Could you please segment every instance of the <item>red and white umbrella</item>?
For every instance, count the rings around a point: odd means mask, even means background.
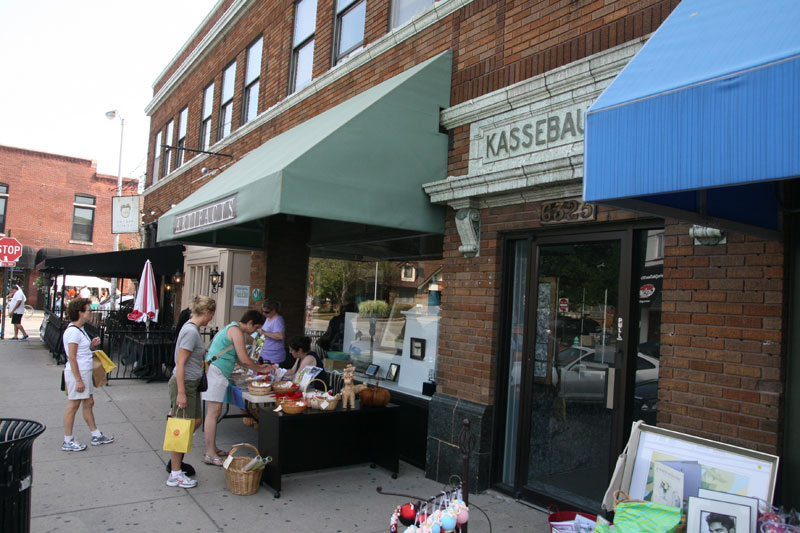
[[[153,321],[157,322],[158,316],[158,305],[155,282],[151,263],[148,259],[144,266],[136,296],[133,311],[128,314],[128,319],[139,322],[148,322]]]

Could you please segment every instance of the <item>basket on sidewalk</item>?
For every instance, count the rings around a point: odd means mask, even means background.
[[[255,446],[246,443],[242,443],[233,446],[228,454],[233,458],[225,471],[227,488],[232,493],[238,495],[248,495],[255,494],[258,490],[264,469],[264,466],[252,471],[244,471],[243,468],[253,458],[243,457],[233,457],[236,451],[241,447],[248,447],[258,455],[259,451]]]
[[[332,399],[322,398],[315,396],[315,392],[306,392],[309,406],[313,409],[329,411],[335,410],[341,397],[341,394],[337,394]],[[309,382],[308,386],[315,381],[322,383],[324,387],[324,393],[328,394],[328,387],[326,381],[319,379],[314,379]],[[327,403],[326,407],[321,407],[326,401]],[[307,386],[306,390],[308,390]]]

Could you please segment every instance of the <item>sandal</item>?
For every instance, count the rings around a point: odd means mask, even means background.
[[[222,467],[223,465],[223,461],[221,458],[217,457],[212,457],[208,455],[204,455],[203,463],[209,465]]]
[[[217,449],[217,455],[220,457],[224,457],[228,456],[228,452],[220,449]]]

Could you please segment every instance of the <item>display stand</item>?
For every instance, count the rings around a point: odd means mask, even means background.
[[[364,463],[380,466],[392,472],[392,478],[396,478],[399,471],[398,439],[388,438],[397,426],[398,406],[393,404],[377,408],[361,408],[357,401],[356,409],[343,410],[339,405],[335,411],[309,410],[302,414],[290,415],[262,406],[259,412],[258,447],[261,457],[271,456],[273,460],[265,469],[262,482],[273,488],[275,498],[279,497],[282,486],[282,475],[291,473]]]

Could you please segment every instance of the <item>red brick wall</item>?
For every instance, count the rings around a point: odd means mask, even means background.
[[[9,147],[0,146],[0,181],[9,185],[9,193],[6,223],[6,231],[25,245],[38,249],[47,247],[86,251],[91,253],[111,251],[113,247],[113,236],[111,232],[111,197],[116,195],[117,178],[113,176],[98,175],[93,161]],[[74,194],[86,194],[95,196],[96,204],[92,245],[70,243],[73,214]],[[123,194],[135,194],[137,187],[137,180],[125,179],[123,185]],[[121,242],[132,248],[138,236],[122,235]]]
[[[677,0],[614,1],[562,0],[555,3],[543,0],[524,2],[509,8],[506,2],[498,0],[476,0],[319,92],[225,149],[237,160],[272,137],[369,88],[445,50],[452,49],[454,53],[451,104],[457,104],[644,35],[654,30],[677,4]],[[259,111],[269,108],[286,98],[288,92],[294,12],[291,0],[269,1],[254,2],[247,13],[210,52],[200,65],[191,72],[169,98],[152,113],[147,183],[151,182],[155,135],[188,104],[189,108],[187,147],[197,148],[203,89],[210,81],[215,80],[215,104],[218,108],[222,71],[233,59],[237,59],[237,82],[234,100],[233,130],[240,126],[241,97],[246,48],[259,33],[265,36],[260,90]],[[318,77],[331,68],[333,29],[333,0],[319,0],[315,41],[314,75]],[[155,208],[158,215],[210,179],[192,182],[200,177],[200,168],[194,168],[146,197],[146,213]],[[389,0],[371,0],[367,6],[365,39],[368,44],[389,32]],[[452,175],[466,173],[468,127],[454,130],[455,142],[450,157]],[[226,158],[211,157],[202,166],[212,169],[229,162]],[[216,139],[218,109],[214,108],[212,144]]]
[[[783,391],[785,291],[784,244],[734,233],[728,235],[727,245],[694,246],[688,234],[689,225],[670,220],[666,226],[663,292],[660,384],[658,420],[660,426],[770,453],[777,453],[780,441],[779,420]]]
[[[0,146],[0,182],[7,184],[9,188],[5,231],[26,246],[31,246],[36,252],[42,248],[55,248],[82,251],[88,253],[113,251],[113,235],[111,231],[111,197],[116,195],[117,181],[116,176],[98,175],[94,161],[4,146]],[[92,244],[70,243],[73,217],[73,202],[75,194],[86,194],[94,196],[96,201]],[[32,285],[38,274],[34,272],[25,272],[24,277],[24,290],[30,305],[39,306],[38,290]],[[139,248],[139,234],[125,234],[120,237],[121,247]],[[125,178],[123,182],[123,195],[136,194],[139,180]]]

